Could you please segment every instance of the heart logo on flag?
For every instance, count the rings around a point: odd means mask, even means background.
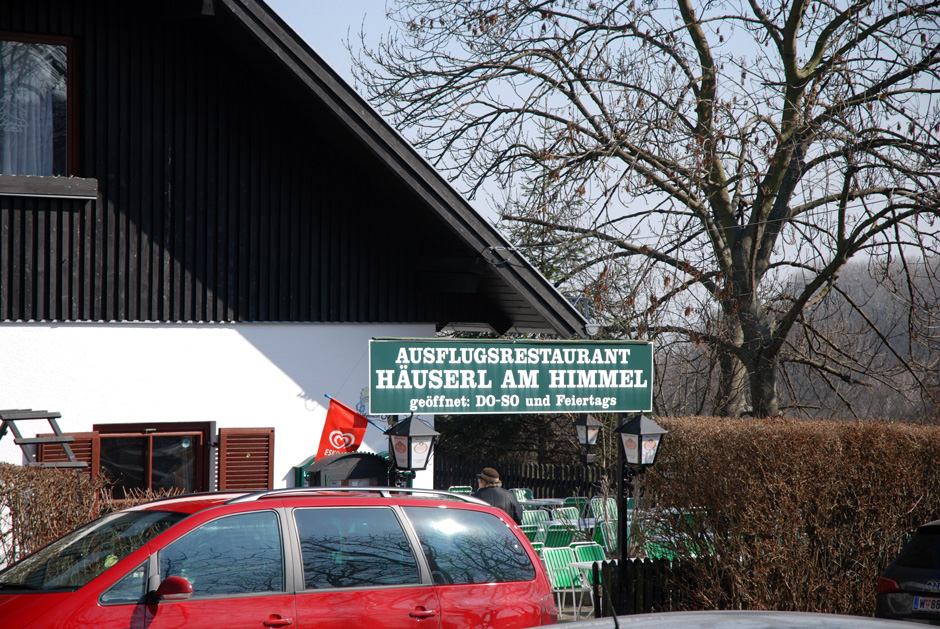
[[[317,452],[317,459],[334,454],[356,452],[362,442],[369,420],[357,413],[352,409],[331,398],[321,435]]]
[[[335,430],[330,433],[329,440],[331,446],[337,450],[344,450],[354,443],[355,439],[354,435],[351,433],[344,433],[338,430]]]

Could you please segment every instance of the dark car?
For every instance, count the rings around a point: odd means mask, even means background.
[[[892,563],[886,568],[878,579],[876,599],[876,616],[883,618],[913,620],[932,625],[940,625],[940,519],[920,526]]]
[[[231,629],[270,627],[351,629],[355,627],[428,628],[488,627],[513,629],[554,623],[558,618],[550,583],[533,547],[505,513],[476,499],[443,492],[381,488],[305,488],[255,492],[197,494],[155,501],[106,516],[68,534],[0,572],[0,625],[4,629],[35,629],[224,627]]]

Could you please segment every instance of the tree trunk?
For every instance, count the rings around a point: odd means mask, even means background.
[[[758,417],[770,417],[778,415],[779,411],[776,387],[776,375],[777,363],[776,356],[769,357],[762,354],[754,359],[755,367],[749,371],[753,416]]]
[[[758,301],[753,300],[741,312],[742,329],[744,336],[744,357],[743,361],[747,371],[750,383],[751,410],[754,417],[772,417],[779,413],[776,387],[777,353],[771,353],[773,324],[771,319]]]
[[[720,372],[718,389],[715,402],[715,415],[723,417],[741,417],[747,410],[747,373],[743,364],[732,354],[723,354],[719,361]]]
[[[747,410],[747,371],[739,358],[730,352],[722,351],[719,358],[719,383],[714,405],[714,411],[717,416],[726,417],[741,417]],[[734,319],[730,320],[729,342],[739,348],[743,342],[743,333],[739,324]]]

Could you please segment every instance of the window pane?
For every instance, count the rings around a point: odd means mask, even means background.
[[[448,509],[412,507],[404,509],[414,525],[431,569],[435,584],[441,585],[520,581],[527,581],[535,578],[535,570],[524,548],[510,528],[499,518],[487,513],[463,511],[456,512]]]
[[[148,484],[144,475],[147,456],[148,437],[101,437],[100,442],[100,471],[115,482],[115,497],[124,497],[128,489],[148,489]]]
[[[196,492],[196,466],[197,436],[153,436],[152,486],[154,490],[179,488],[189,492]]]
[[[380,508],[297,509],[295,516],[300,537],[306,589],[412,584],[420,582],[417,563],[401,525],[392,510]]]
[[[0,41],[0,173],[27,175],[67,175],[67,109],[66,105],[67,49],[65,45],[12,41]]]
[[[141,602],[146,594],[146,589],[145,591],[148,560],[135,568],[102,594],[100,598],[100,602],[105,605],[112,604],[135,604]]]
[[[276,514],[269,511],[228,516],[205,524],[160,551],[159,556],[161,579],[171,576],[182,576],[192,583],[194,596],[224,595],[250,593],[279,592],[284,590],[282,543]]]
[[[21,585],[34,589],[77,588],[84,585],[148,542],[154,537],[185,517],[185,514],[170,512],[138,511],[125,511],[106,515],[66,535],[0,572],[0,584],[11,589]]]
[[[913,537],[902,549],[898,557],[894,560],[894,564],[901,567],[919,569],[931,569],[940,564],[940,528],[927,527],[917,532]]]

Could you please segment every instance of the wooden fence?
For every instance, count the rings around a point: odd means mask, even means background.
[[[688,609],[685,595],[687,591],[681,563],[658,559],[631,559],[621,562],[607,561],[595,567],[594,587],[595,617],[607,617],[615,614],[622,615],[669,611],[679,611]]]
[[[438,489],[446,489],[451,486],[468,485],[476,489],[476,475],[485,467],[493,467],[499,472],[504,488],[528,488],[532,490],[534,498],[564,498],[570,496],[592,496],[603,492],[604,470],[595,466],[579,465],[556,465],[492,461],[476,461],[467,459],[435,458],[434,467],[434,487]]]

